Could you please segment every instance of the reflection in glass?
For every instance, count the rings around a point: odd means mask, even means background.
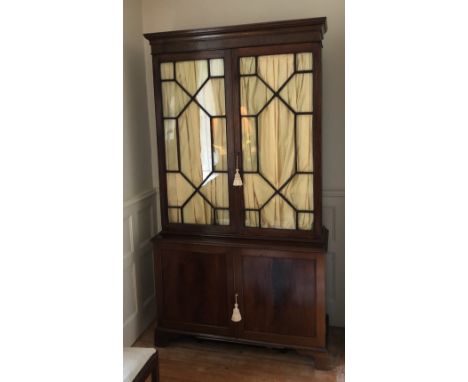
[[[178,161],[177,142],[176,125],[176,121],[172,119],[168,119],[164,121],[165,148],[166,162],[166,170],[178,170]]]
[[[167,185],[168,219],[170,223],[197,224],[211,224],[226,225],[230,224],[227,166],[227,139],[225,109],[224,70],[224,59],[210,59],[161,64],[161,77],[165,80],[161,83],[166,159],[166,170],[172,171],[166,175]]]
[[[215,171],[228,171],[227,158],[227,147],[226,124],[226,118],[213,118],[212,121],[213,148],[213,162]]]
[[[217,78],[215,79],[210,79],[204,86],[197,95],[196,98],[202,107],[212,116],[221,116],[225,114],[225,101],[224,78]]]
[[[257,133],[255,121],[255,118],[242,118],[242,139],[243,161],[243,171],[257,171]]]
[[[277,188],[281,187],[289,178],[294,172],[295,141],[294,132],[294,114],[276,97],[259,116],[258,121],[260,172]]]
[[[182,110],[185,105],[189,102],[189,98],[185,92],[173,81],[166,81],[162,83],[162,99],[163,113],[163,117],[177,117]]]
[[[215,207],[226,208],[229,206],[227,182],[227,174],[223,173],[212,173],[202,186],[200,190],[201,192],[211,204]]]
[[[179,119],[179,139],[181,162],[181,170],[189,179],[193,184],[198,185],[212,172],[210,118],[196,103],[192,102],[188,108],[184,111]]]
[[[210,62],[210,75],[213,76],[223,76],[224,74],[224,63],[223,59],[211,59]]]

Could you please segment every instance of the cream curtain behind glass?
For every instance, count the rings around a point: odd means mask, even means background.
[[[241,115],[254,115],[269,103],[258,116],[258,126],[255,125],[255,117],[245,117],[241,118],[243,161],[244,172],[259,172],[267,179],[265,180],[258,174],[244,174],[244,203],[246,209],[259,209],[269,200],[260,213],[253,211],[245,211],[245,226],[269,228],[296,229],[296,215],[294,208],[300,211],[313,211],[313,174],[294,175],[296,171],[305,172],[313,172],[312,149],[312,114],[294,115],[285,102],[296,112],[312,113],[312,73],[298,73],[292,76],[295,70],[312,70],[312,53],[301,53],[296,56],[296,68],[294,68],[294,54],[261,56],[257,60],[257,74],[263,81],[254,76],[241,77],[240,83],[241,91]],[[302,229],[312,229],[313,213],[299,212],[297,216],[297,228]],[[250,57],[240,59],[240,74],[255,74],[255,59]],[[269,87],[274,91],[281,89],[280,94],[284,102],[277,97],[272,100],[273,94]],[[270,199],[276,188],[284,197],[277,195]],[[295,156],[295,146],[298,150]],[[257,154],[259,165],[257,169]]]
[[[189,182],[179,173],[167,173],[167,195],[169,207],[180,207],[185,204],[183,208],[183,222],[189,224],[214,224],[214,211],[207,201],[198,193],[192,195],[195,190],[193,186],[197,187],[205,180],[200,192],[216,207],[228,207],[228,199],[227,178],[225,174],[213,173],[212,158],[212,150],[210,117],[193,101],[185,108],[190,98],[175,81],[164,81],[162,85],[163,117],[178,117],[178,143],[174,119],[166,119],[164,123],[166,144],[166,170],[179,170],[187,177]],[[175,78],[191,96],[195,95],[208,78],[208,62],[204,60],[175,62]],[[221,116],[225,115],[224,78],[210,79],[196,95],[196,99],[206,111],[212,115]],[[216,124],[213,129],[213,145],[219,146],[219,151],[226,151],[226,141],[225,122],[223,118],[214,120]],[[161,64],[162,79],[175,79],[171,63]],[[227,164],[226,159],[219,154],[213,157],[216,170],[226,170]],[[169,208],[169,222],[182,222],[182,218],[179,208]],[[211,64],[217,72],[222,74],[222,61],[217,60]],[[219,224],[228,224],[229,217],[218,212]],[[180,170],[178,166],[178,155],[180,155]],[[177,153],[177,142],[181,150]]]

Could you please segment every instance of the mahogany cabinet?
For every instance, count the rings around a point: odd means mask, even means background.
[[[322,225],[321,158],[321,42],[326,31],[326,18],[317,18],[217,28],[145,34],[151,45],[156,113],[162,230],[153,240],[154,246],[158,320],[155,335],[156,346],[164,346],[176,335],[189,334],[212,339],[290,348],[313,355],[318,368],[323,367],[326,359],[325,259],[328,232]],[[236,304],[240,316],[232,315]]]

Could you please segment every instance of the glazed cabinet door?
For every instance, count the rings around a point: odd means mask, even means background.
[[[272,250],[256,250],[244,249],[236,259],[236,287],[240,292],[241,301],[239,306],[242,316],[240,337],[251,340],[262,341],[293,346],[317,347],[325,345],[325,311],[324,290],[324,255],[305,253],[283,252]]]
[[[157,104],[157,127],[159,147],[162,223],[166,231],[202,233],[232,232],[233,228],[233,219],[231,211],[232,195],[229,185],[232,172],[232,156],[233,144],[230,135],[232,133],[230,108],[230,82],[225,80],[229,74],[230,62],[226,58],[226,51],[213,51],[188,54],[171,54],[158,56],[154,60],[154,74]]]
[[[236,54],[235,71],[238,76],[237,119],[241,158],[241,171],[244,182],[242,193],[241,219],[243,232],[265,236],[300,237],[310,237],[321,233],[321,210],[319,200],[320,186],[320,158],[317,144],[320,140],[319,117],[320,71],[316,69],[320,58],[320,53],[316,44],[301,44],[292,46],[259,47],[237,49]]]
[[[158,301],[158,316],[159,326],[164,328],[211,334],[226,335],[231,335],[231,327],[230,314],[227,300],[232,294],[232,282],[233,278],[232,257],[224,247],[202,246],[192,246],[176,244],[163,244],[156,249],[156,273]]]

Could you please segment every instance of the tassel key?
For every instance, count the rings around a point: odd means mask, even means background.
[[[238,159],[238,154],[236,157],[236,170],[233,183],[233,186],[240,187],[238,186],[243,186],[242,178],[241,177],[239,172]]]
[[[240,322],[242,319],[239,308],[238,309],[238,304],[237,299],[238,295],[236,292],[235,297],[235,303],[231,319],[234,322]]]

